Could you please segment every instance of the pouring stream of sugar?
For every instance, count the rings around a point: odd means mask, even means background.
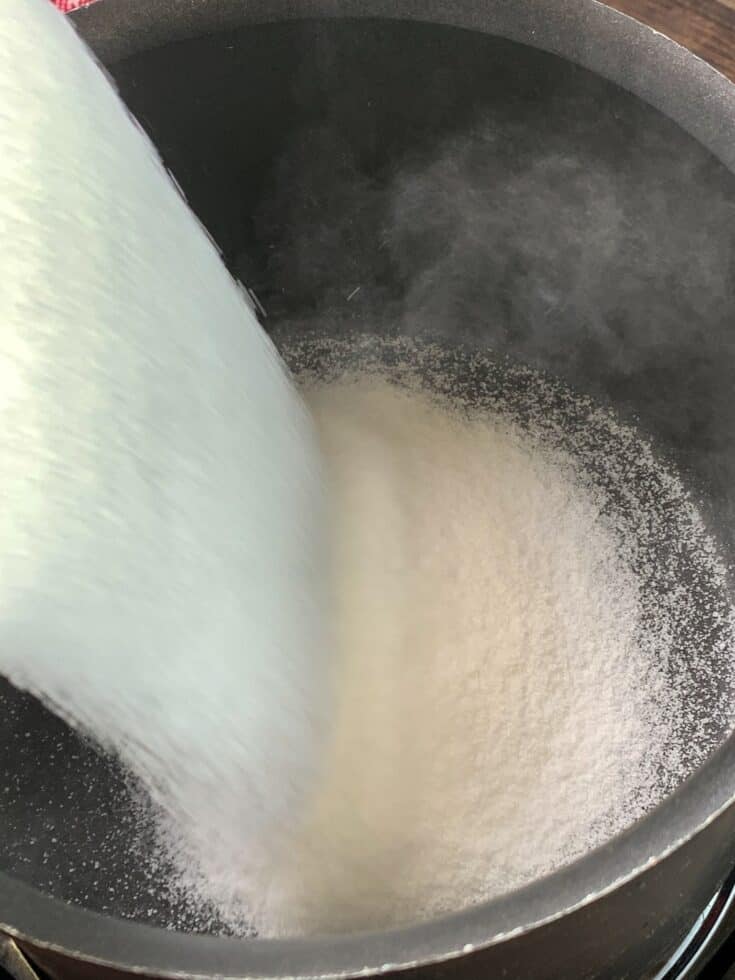
[[[65,19],[45,0],[16,0],[0,5],[0,233],[4,246],[0,317],[0,672],[114,749],[177,820],[220,844],[231,834],[233,848],[275,833],[303,803],[318,764],[327,694],[328,652],[323,635],[321,470],[309,417],[275,351],[203,229],[193,217],[151,146]]]

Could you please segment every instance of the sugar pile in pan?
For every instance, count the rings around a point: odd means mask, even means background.
[[[323,779],[287,848],[269,855],[209,853],[198,866],[181,850],[179,887],[192,903],[211,904],[234,931],[255,927],[261,935],[291,935],[390,926],[479,902],[556,868],[634,822],[699,762],[728,723],[726,690],[731,691],[732,624],[723,568],[686,492],[642,439],[593,403],[529,371],[416,344],[368,340],[361,344],[305,343],[291,351],[319,429],[331,479],[336,639],[339,656],[335,725]]]

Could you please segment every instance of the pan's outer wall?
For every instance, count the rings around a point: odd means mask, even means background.
[[[377,935],[281,942],[220,940],[182,935],[94,915],[52,900],[0,874],[0,919],[9,931],[24,938],[23,949],[55,978],[96,977],[121,971],[150,975],[268,977],[323,977],[389,974],[392,967],[408,967],[405,977],[613,978],[654,976],[735,861],[735,745],[728,744],[679,792],[623,836],[558,873],[523,890],[467,912],[422,926]],[[590,0],[362,0],[105,0],[74,16],[79,27],[105,64],[170,41],[257,22],[312,16],[396,17],[444,23],[506,36],[565,56],[628,88],[670,116],[735,171],[735,87],[698,59],[654,32]]]

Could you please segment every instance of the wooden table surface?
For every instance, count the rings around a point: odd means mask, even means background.
[[[612,6],[643,21],[688,47],[735,81],[735,0],[605,0]]]

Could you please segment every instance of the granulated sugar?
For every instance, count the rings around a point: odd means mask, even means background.
[[[0,235],[5,244],[0,302],[0,611],[0,673],[38,698],[119,758],[152,796],[203,850],[257,840],[297,814],[319,764],[324,725],[329,716],[329,646],[323,631],[324,558],[320,461],[311,421],[270,341],[151,146],[69,24],[46,0],[0,2]]]
[[[663,693],[664,678],[635,641],[640,614],[636,579],[617,557],[615,540],[593,500],[576,485],[568,461],[544,458],[518,432],[493,421],[462,419],[420,393],[402,391],[381,380],[332,385],[313,392],[311,400],[331,468],[335,513],[335,579],[338,597],[339,713],[331,759],[308,826],[284,868],[278,868],[255,919],[269,931],[315,931],[377,926],[457,908],[509,888],[565,860],[618,829],[639,810],[634,801],[656,777],[650,747],[666,740],[666,720],[654,710]]]
[[[325,774],[294,838],[269,854],[206,854],[197,872],[183,853],[181,887],[195,900],[211,901],[231,924],[250,922],[261,935],[288,935],[385,927],[461,908],[513,888],[570,860],[632,823],[701,760],[717,737],[704,723],[730,725],[722,699],[711,705],[717,674],[730,679],[731,632],[723,569],[685,491],[640,438],[598,407],[524,369],[500,370],[487,359],[459,360],[458,375],[474,383],[474,407],[456,396],[447,354],[417,345],[371,341],[365,346],[305,344],[291,352],[294,364],[305,369],[304,383],[330,473],[336,641],[338,653],[337,707]],[[683,568],[665,571],[657,566],[672,533]],[[680,641],[685,634],[700,674],[681,658]],[[690,592],[670,588],[666,575],[687,578]],[[686,597],[698,591],[701,609]]]

